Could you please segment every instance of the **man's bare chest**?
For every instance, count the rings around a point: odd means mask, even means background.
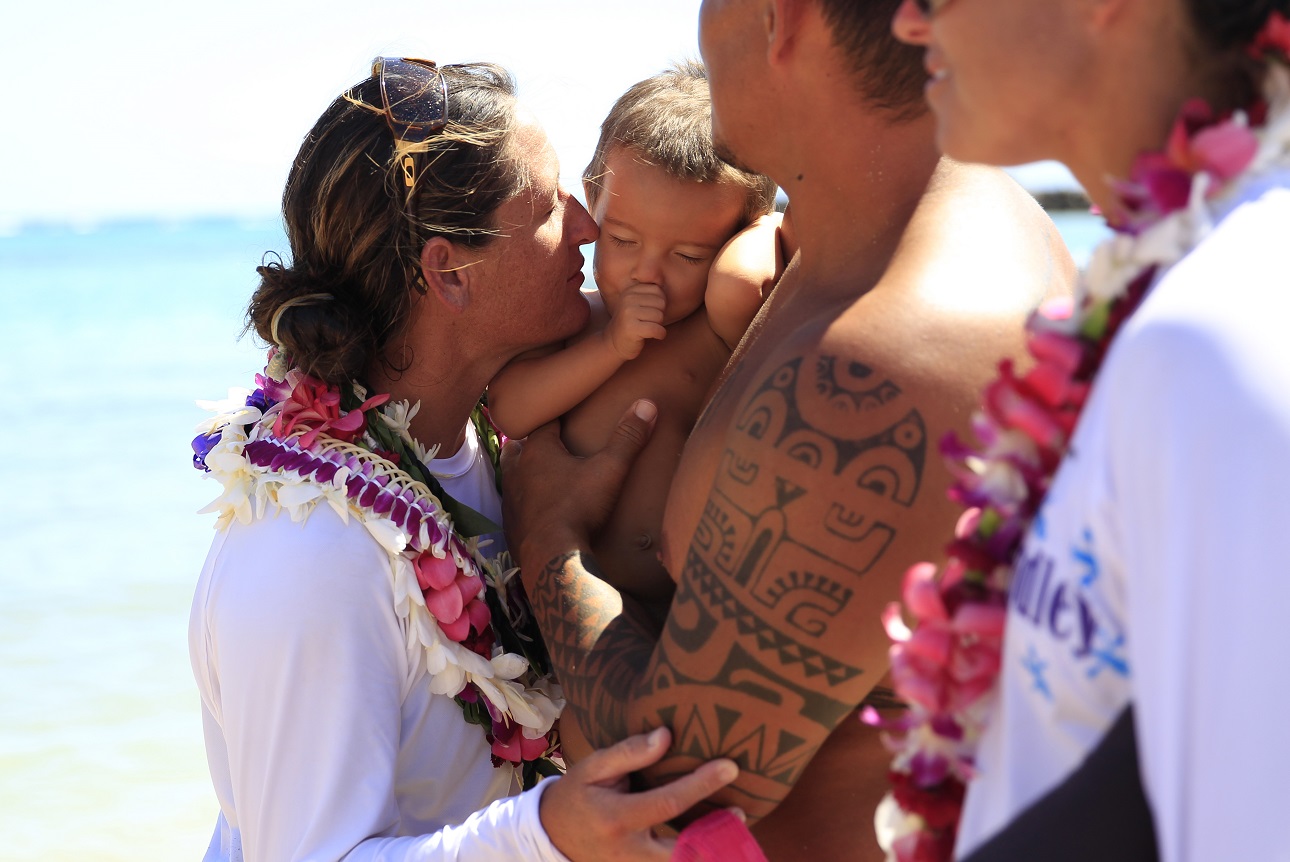
[[[668,499],[664,517],[663,552],[665,563],[674,576],[680,569],[682,558],[700,520],[719,471],[730,467],[730,433],[738,424],[753,391],[764,382],[763,378],[787,356],[798,355],[818,339],[818,330],[813,322],[798,320],[795,326],[782,316],[766,319],[763,314],[723,370],[686,443]]]

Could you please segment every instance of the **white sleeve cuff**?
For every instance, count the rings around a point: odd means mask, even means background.
[[[517,827],[515,831],[520,851],[531,853],[531,857],[523,855],[519,858],[539,860],[543,862],[572,862],[555,847],[546,833],[540,818],[540,799],[550,783],[560,780],[561,776],[551,776],[544,779],[532,789],[510,799],[517,809]]]
[[[544,779],[535,787],[518,795],[496,801],[471,815],[462,825],[447,827],[420,840],[420,853],[408,856],[420,860],[466,860],[476,862],[571,862],[552,844],[540,820],[540,798],[550,782],[559,780],[558,775]]]

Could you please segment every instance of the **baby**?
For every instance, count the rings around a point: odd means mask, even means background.
[[[604,122],[594,156],[583,177],[589,211],[601,229],[592,264],[597,293],[587,295],[593,311],[586,329],[566,343],[516,358],[489,386],[490,415],[508,437],[524,436],[543,423],[562,416],[563,441],[574,454],[589,454],[605,446],[620,417],[635,399],[646,397],[659,406],[655,430],[626,480],[619,504],[593,546],[597,559],[616,585],[661,616],[669,605],[674,586],[658,559],[658,540],[668,491],[684,444],[705,403],[709,390],[783,268],[779,216],[772,211],[777,186],[768,178],[740,171],[720,161],[712,146],[707,71],[691,61],[634,85],[618,100]]]

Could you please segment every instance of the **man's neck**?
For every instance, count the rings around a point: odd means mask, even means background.
[[[869,113],[856,116],[854,123],[841,115],[826,127],[800,137],[802,144],[784,163],[776,178],[790,199],[794,229],[801,253],[799,279],[822,288],[849,289],[859,282],[874,283],[889,263],[940,161],[934,139],[933,119],[928,115],[906,123],[890,125]]]

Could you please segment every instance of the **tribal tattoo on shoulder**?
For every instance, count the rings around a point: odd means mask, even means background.
[[[831,729],[857,704],[831,698],[827,691],[856,679],[864,670],[832,654],[827,644],[832,626],[853,599],[861,579],[880,561],[895,537],[894,519],[883,515],[912,507],[921,489],[928,435],[921,413],[910,405],[897,384],[862,364],[824,355],[811,362],[799,357],[780,365],[744,400],[685,563],[685,570],[667,627],[672,648],[691,654],[679,662],[688,669],[706,663],[711,670],[704,683],[742,691],[765,703],[792,704],[802,717]],[[664,662],[655,667],[654,687],[669,684],[675,671]],[[728,646],[718,630],[733,624],[742,645]],[[711,664],[719,651],[723,656],[720,668]],[[841,494],[818,490],[822,487],[845,489]]]
[[[656,781],[717,756],[733,756],[743,769],[734,794],[751,806],[780,799],[805,768],[821,738],[857,707],[854,683],[866,670],[851,663],[836,645],[848,635],[839,619],[895,538],[899,511],[912,507],[922,487],[928,435],[922,416],[896,383],[864,365],[831,356],[785,361],[742,396],[710,495],[692,541],[661,642],[643,616],[617,612],[602,583],[582,584],[575,569],[595,561],[558,557],[540,574],[534,604],[571,704],[591,742],[598,747],[649,727],[667,724],[674,730],[673,756],[649,772]]]

